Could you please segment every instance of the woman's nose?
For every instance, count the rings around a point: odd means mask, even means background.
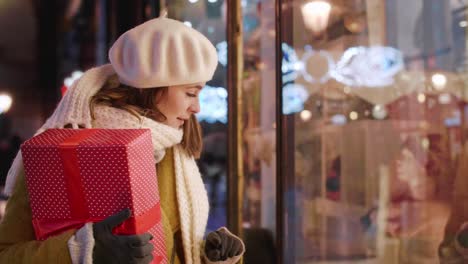
[[[189,109],[191,113],[196,114],[200,112],[200,107],[199,100],[197,100],[193,103],[192,103]]]

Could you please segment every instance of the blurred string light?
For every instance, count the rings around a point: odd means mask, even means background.
[[[187,26],[191,28],[192,28],[192,23],[189,21],[184,21],[183,23]]]
[[[312,1],[307,3],[302,6],[301,11],[303,18],[305,26],[309,29],[314,33],[319,33],[324,31],[327,26],[331,10],[331,4],[325,1]]]
[[[219,63],[220,63],[224,66],[228,65],[227,64],[227,42],[225,41],[223,41],[217,44],[216,43],[216,47],[218,55],[218,59]]]
[[[347,119],[345,115],[341,114],[336,114],[331,117],[331,123],[335,125],[343,125],[347,123]]]
[[[214,3],[218,2],[218,0],[208,0],[209,3]]]
[[[11,96],[7,94],[0,94],[0,114],[5,113],[10,109],[13,101]]]
[[[447,118],[444,120],[445,126],[450,127],[460,126],[461,123],[460,118],[459,116],[453,116],[455,117],[451,117]]]
[[[353,111],[349,113],[349,118],[352,120],[357,120],[359,116],[357,112]]]
[[[438,95],[438,102],[441,104],[449,104],[451,102],[451,98],[450,94],[446,93],[445,93]]]
[[[73,72],[72,73],[69,77],[65,78],[63,85],[61,89],[62,96],[65,94],[68,89],[72,86],[74,82],[80,78],[83,74],[83,72],[78,70]]]
[[[420,103],[424,103],[426,101],[426,97],[424,93],[419,93],[417,97],[418,102]]]
[[[436,90],[442,90],[444,89],[447,82],[447,77],[444,75],[440,73],[434,73],[436,74],[432,75],[431,80],[433,85]]]
[[[430,145],[430,142],[428,138],[426,137],[424,137],[421,141],[421,146],[426,150],[428,150]]]
[[[467,27],[468,26],[468,22],[465,20],[461,21],[459,23],[460,28],[461,27]]]
[[[189,0],[187,1],[193,4],[198,2],[198,0]]]
[[[214,27],[210,26],[207,27],[207,31],[209,34],[213,34],[215,30]]]
[[[226,124],[227,122],[227,113],[228,109],[227,100],[228,94],[225,88],[221,87],[214,87],[206,85],[199,94],[200,106],[200,112],[196,116],[199,121],[205,121],[211,123],[220,122]]]
[[[70,77],[65,78],[64,83],[64,85],[68,87],[68,88],[72,86],[74,82],[80,78],[83,74],[83,72],[81,71],[74,71],[71,75]]]
[[[385,107],[386,106],[380,105],[375,105],[372,110],[372,116],[376,119],[377,119],[381,120],[386,118],[388,113]]]
[[[343,23],[346,29],[353,33],[359,33],[363,32],[366,27],[367,22],[366,21],[366,17],[364,14],[360,13],[355,13],[353,12],[349,14],[344,16],[344,18]]]
[[[449,117],[451,118],[446,118],[444,121],[445,125],[448,127],[452,127],[459,126],[461,125],[461,121],[460,117]]]
[[[444,122],[447,127],[461,126],[461,115],[460,111],[455,111],[453,116],[445,119]]]
[[[312,116],[312,115],[311,111],[307,110],[304,110],[300,112],[300,118],[305,122],[310,120]]]
[[[302,85],[290,83],[284,86],[282,91],[283,101],[283,108],[282,110],[284,115],[300,112],[304,109],[304,102],[308,99],[309,95],[308,91]]]

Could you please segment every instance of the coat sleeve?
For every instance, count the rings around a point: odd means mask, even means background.
[[[19,175],[13,192],[7,203],[5,215],[0,224],[0,263],[8,263],[12,264],[19,263],[71,263],[71,259],[68,247],[67,242],[74,234],[77,230],[70,230],[59,235],[51,237],[43,241],[36,241],[34,231],[32,224],[31,212],[25,183],[24,170]]]

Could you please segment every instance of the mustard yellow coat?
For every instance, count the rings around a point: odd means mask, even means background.
[[[18,175],[14,191],[7,204],[5,215],[0,225],[0,263],[6,263],[10,264],[21,263],[62,263],[64,264],[71,263],[67,242],[72,235],[74,234],[75,230],[71,230],[60,235],[52,237],[44,241],[35,241],[35,237],[31,219],[31,210],[29,204],[25,182],[24,171]]]
[[[31,214],[25,181],[24,172],[20,172],[14,191],[7,204],[5,216],[0,224],[0,263],[6,263],[10,264],[21,263],[35,263],[42,264],[57,263],[64,264],[71,263],[71,259],[68,248],[67,242],[77,230],[70,230],[57,236],[51,237],[44,241],[36,241],[32,225]],[[164,159],[157,165],[158,179],[159,183],[162,211],[162,216],[167,252],[170,263],[182,263],[183,253],[181,238],[179,234],[180,226],[175,189],[173,158],[172,148],[167,151]]]

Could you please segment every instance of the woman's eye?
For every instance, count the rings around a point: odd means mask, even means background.
[[[187,96],[192,97],[197,97],[197,95],[196,94],[188,93],[187,92]]]

